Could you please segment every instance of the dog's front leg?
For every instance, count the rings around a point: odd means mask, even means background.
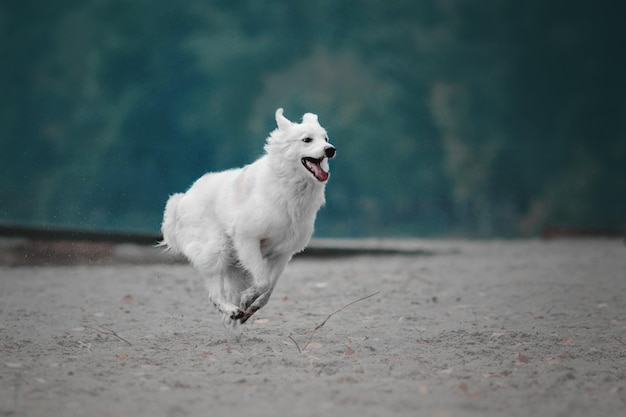
[[[268,260],[263,258],[260,245],[260,240],[255,238],[251,238],[244,236],[236,236],[233,240],[239,262],[243,268],[249,272],[253,280],[252,284],[242,295],[240,304],[245,311],[261,294],[265,293],[271,288],[272,278],[272,264]]]
[[[244,312],[241,322],[243,325],[254,313],[267,304],[277,282],[284,269],[291,257],[292,256],[281,256],[270,259],[266,259],[267,265],[268,263],[270,280],[269,285],[264,291],[257,288],[251,287],[245,291],[242,297],[242,301],[240,307]]]

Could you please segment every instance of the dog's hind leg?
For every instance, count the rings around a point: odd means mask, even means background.
[[[222,297],[228,305],[238,306],[239,310],[243,312],[243,310],[240,305],[242,295],[246,289],[252,284],[252,276],[244,269],[237,265],[230,265],[224,272],[221,282],[222,286],[220,292]],[[225,324],[232,324],[241,319],[245,316],[245,311],[244,313],[238,313],[235,318],[223,316],[223,320]]]
[[[209,299],[222,314],[225,323],[231,320],[233,321],[238,320],[244,317],[244,312],[239,307],[228,300],[225,296],[225,290],[224,292],[225,285],[224,280],[227,278],[223,275],[218,273],[212,276],[205,275],[206,283],[206,287],[209,295]]]
[[[201,274],[204,279],[209,299],[222,314],[224,320],[238,320],[245,314],[239,307],[239,297],[231,297],[232,292],[228,285],[231,280],[231,270],[236,263],[230,241],[217,231],[213,230],[204,231],[204,236],[195,229],[191,230],[196,233],[188,244],[184,248],[184,253],[191,261],[196,270]]]
[[[211,258],[212,262],[201,265],[195,265],[205,280],[205,284],[208,294],[210,300],[221,313],[225,322],[232,320],[239,320],[244,316],[244,312],[239,307],[239,297],[232,297],[233,291],[231,283],[232,277],[231,265],[229,264],[229,260],[219,255]]]

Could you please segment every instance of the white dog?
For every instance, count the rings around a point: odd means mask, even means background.
[[[267,138],[265,148],[266,154],[248,166],[216,173],[207,173],[196,181],[187,192],[172,195],[167,202],[162,225],[163,241],[172,251],[184,254],[205,278],[210,299],[222,314],[225,324],[243,323],[267,303],[277,281],[291,257],[305,248],[313,232],[316,214],[325,201],[324,189],[329,176],[328,159],[335,156],[335,147],[329,144],[326,130],[319,125],[317,114],[305,113],[301,124],[290,122],[283,114],[283,109],[277,109],[275,116],[278,127]]]

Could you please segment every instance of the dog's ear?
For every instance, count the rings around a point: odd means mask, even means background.
[[[283,115],[283,110],[284,109],[280,108],[276,110],[275,116],[277,124],[280,130],[281,129],[285,129],[291,126],[291,122]]]
[[[303,115],[303,122],[310,123],[317,123],[318,121],[318,116],[315,114],[311,113],[307,113]]]

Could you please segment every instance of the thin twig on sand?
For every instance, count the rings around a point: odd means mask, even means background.
[[[293,341],[293,342],[301,355],[302,351],[297,342],[290,334],[288,337],[288,338]]]
[[[294,343],[299,352],[299,353],[303,353],[309,345],[316,331],[323,327],[330,318],[348,307],[356,303],[377,295],[380,292],[376,292],[371,294],[360,298],[349,303],[328,315],[325,319],[312,330],[309,337],[307,341],[301,349],[299,345],[293,337],[288,336]]]
[[[624,346],[626,346],[626,342],[624,342],[621,338],[613,337],[613,339],[617,341],[623,345]]]
[[[111,329],[107,328],[103,326],[98,327],[86,326],[86,325],[82,327],[84,327],[89,328],[103,334],[110,335],[111,335],[126,343],[130,346],[132,346],[132,345],[129,341],[124,338],[120,336],[114,331]]]

